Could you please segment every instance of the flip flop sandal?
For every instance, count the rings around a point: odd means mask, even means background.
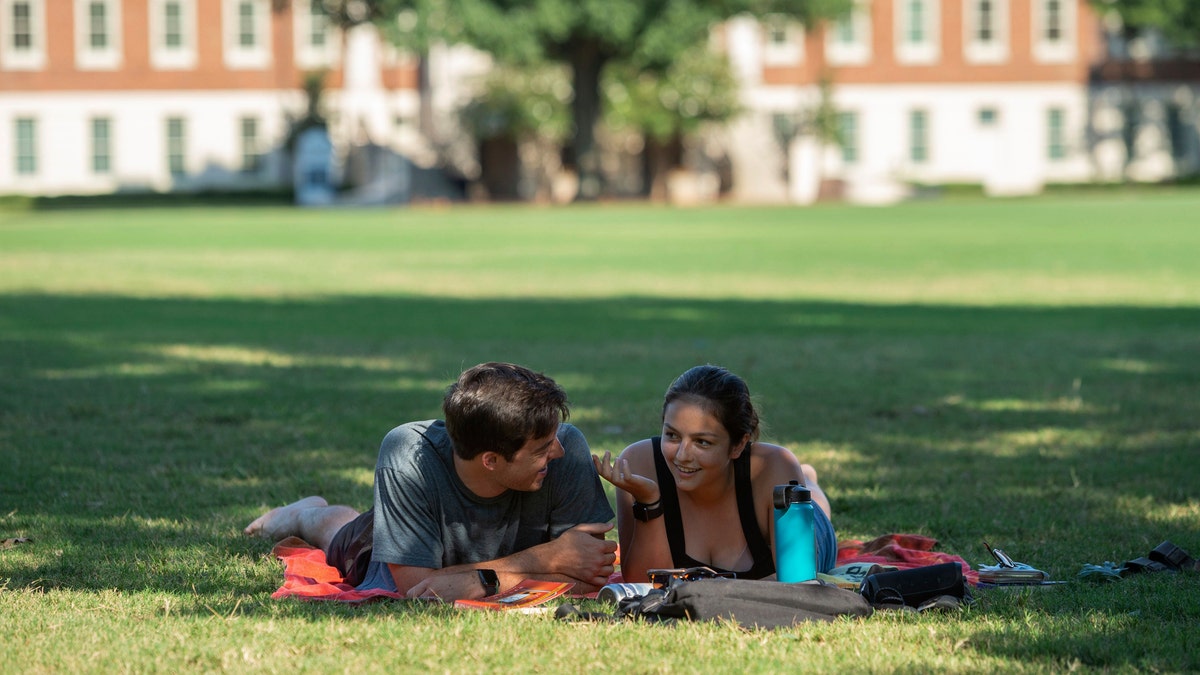
[[[1123,563],[1124,573],[1130,574],[1173,571],[1169,567],[1159,562],[1151,560],[1146,557],[1140,557]]]
[[[1197,570],[1197,562],[1185,551],[1169,541],[1164,541],[1147,555],[1124,563],[1125,571],[1129,573],[1141,573],[1188,570]]]
[[[1164,541],[1148,554],[1148,559],[1161,564],[1174,571],[1181,570],[1193,570],[1197,568],[1195,560],[1184,550],[1169,541]]]

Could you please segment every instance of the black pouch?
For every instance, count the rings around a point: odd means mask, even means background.
[[[970,596],[961,565],[953,562],[910,569],[872,574],[864,578],[859,592],[874,608],[905,606],[920,608],[930,601],[947,596],[964,603],[969,602]]]

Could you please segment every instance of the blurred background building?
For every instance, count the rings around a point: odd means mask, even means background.
[[[490,57],[466,47],[433,47],[419,56],[388,45],[370,23],[341,28],[318,0],[0,0],[0,194],[48,195],[135,192],[288,190],[309,178],[337,185],[340,200],[388,204],[417,199],[495,198],[565,200],[573,196],[571,166],[554,137],[526,132],[506,145],[482,135],[477,111],[494,66]],[[992,195],[1035,194],[1048,184],[1130,180],[1157,181],[1200,173],[1200,55],[1170,49],[1151,33],[1130,38],[1115,19],[1078,0],[859,0],[849,16],[810,28],[783,17],[735,18],[714,29],[709,47],[729,63],[739,110],[661,145],[616,124],[599,132],[607,197],[660,196],[685,204],[714,200],[807,203],[826,197],[876,204],[901,199],[926,186],[972,183]],[[330,172],[297,173],[297,139],[315,129],[330,139]],[[564,104],[563,81],[551,81],[533,110]],[[672,158],[656,171],[646,149],[662,145]]]

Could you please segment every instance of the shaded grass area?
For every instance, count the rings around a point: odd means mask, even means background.
[[[1138,557],[1166,538],[1200,555],[1200,429],[1200,308],[1193,303],[1166,305],[1147,291],[1144,302],[951,302],[879,302],[806,298],[704,297],[702,292],[593,295],[578,281],[555,288],[560,297],[523,297],[464,271],[461,294],[403,292],[239,297],[13,289],[0,298],[0,537],[27,536],[34,542],[0,552],[0,648],[24,655],[24,670],[480,670],[777,672],[784,667],[827,671],[1186,671],[1200,668],[1194,627],[1200,618],[1200,589],[1195,575],[1157,575],[1103,585],[1080,583],[1035,592],[985,593],[967,616],[887,617],[762,634],[721,626],[569,625],[538,617],[493,616],[397,602],[357,607],[269,600],[282,577],[265,541],[243,539],[239,530],[264,508],[313,493],[362,508],[369,504],[377,443],[393,423],[438,416],[441,392],[462,368],[490,358],[518,361],[556,377],[571,394],[574,420],[597,451],[612,450],[657,431],[662,392],[673,377],[695,363],[720,363],[747,377],[766,421],[765,438],[786,445],[820,471],[841,537],[868,538],[895,531],[924,533],[973,563],[989,562],[981,538],[1068,580],[1085,564]],[[1113,260],[1144,236],[1108,233],[1071,260]],[[119,266],[104,267],[108,287],[125,284]],[[191,260],[187,235],[166,247]],[[1190,285],[1195,274],[1171,261],[1179,282]]]

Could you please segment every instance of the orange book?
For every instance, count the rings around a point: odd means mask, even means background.
[[[543,610],[539,606],[568,592],[575,584],[571,582],[556,582],[531,580],[527,579],[502,592],[476,600],[458,600],[454,603],[456,607],[505,611],[515,610],[533,612]]]

